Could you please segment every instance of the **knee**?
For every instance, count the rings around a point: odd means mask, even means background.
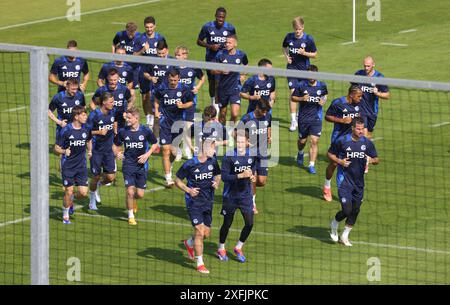
[[[107,174],[105,177],[105,182],[107,183],[112,182],[115,178],[115,174]]]
[[[195,231],[195,235],[200,238],[205,238],[205,232],[204,228],[200,227],[196,227]]]
[[[144,196],[144,190],[137,190],[135,193],[135,198],[138,199],[142,199]]]
[[[87,197],[88,191],[88,189],[86,188],[80,188],[78,191],[80,196],[83,197]]]
[[[203,238],[205,239],[209,237],[210,235],[210,229],[208,228],[204,230],[204,233]]]
[[[127,192],[127,197],[130,198],[134,198],[135,194],[135,192],[134,188],[129,187],[129,189],[128,187],[126,194]]]
[[[256,186],[260,187],[264,187],[266,185],[266,181],[267,181],[265,177],[263,178],[262,178],[259,176],[258,176],[256,184]]]

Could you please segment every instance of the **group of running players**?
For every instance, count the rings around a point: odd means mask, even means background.
[[[61,158],[61,172],[65,193],[63,201],[63,224],[71,224],[70,215],[74,213],[73,201],[90,195],[89,209],[96,211],[101,200],[99,188],[114,181],[116,173],[116,159],[122,161],[129,225],[136,225],[137,200],[143,198],[146,188],[149,156],[162,150],[162,156],[166,187],[176,186],[184,192],[187,210],[194,230],[192,236],[183,241],[190,259],[195,260],[198,272],[209,273],[203,261],[203,241],[210,235],[214,194],[223,180],[223,201],[221,213],[224,218],[220,231],[219,246],[216,255],[222,261],[228,260],[225,244],[236,210],[240,210],[245,223],[233,252],[241,263],[247,260],[242,249],[253,227],[254,215],[258,213],[256,206],[256,188],[267,184],[269,148],[271,141],[272,108],[276,99],[275,78],[264,74],[255,75],[248,78],[237,72],[208,70],[206,76],[201,69],[178,66],[143,64],[114,61],[103,65],[97,79],[98,87],[89,103],[90,112],[88,116],[84,93],[89,79],[89,69],[86,60],[76,57],[64,56],[55,60],[51,68],[49,80],[58,86],[58,92],[52,99],[48,110],[49,118],[57,124],[55,151]],[[377,164],[379,160],[371,139],[378,113],[378,100],[390,98],[387,86],[372,84],[351,84],[347,95],[333,100],[325,114],[325,120],[334,123],[323,195],[326,201],[332,201],[331,186],[332,175],[337,166],[338,195],[342,208],[331,222],[330,237],[335,241],[351,247],[348,235],[356,220],[363,199],[364,176],[369,164]],[[303,167],[304,157],[303,149],[310,137],[309,173],[316,174],[315,164],[322,127],[322,108],[326,105],[328,92],[325,82],[313,79],[289,78],[291,126],[290,131],[299,130],[297,164]],[[227,64],[248,65],[247,55],[237,48],[237,39],[235,27],[226,21],[226,10],[222,6],[216,10],[215,20],[203,25],[196,43],[206,49],[206,61]],[[144,18],[144,33],[138,33],[136,23],[126,23],[126,30],[118,32],[113,39],[112,53],[170,58],[168,45],[163,35],[157,33],[155,17]],[[287,34],[281,46],[287,61],[287,69],[319,71],[315,65],[310,64],[310,58],[317,57],[317,50],[313,37],[304,32],[304,21],[301,16],[293,20],[293,32]],[[202,119],[196,119],[197,95],[207,77],[211,104],[203,110]],[[375,68],[373,57],[365,57],[363,70],[356,71],[357,75],[383,77]],[[140,90],[146,125],[140,123],[141,115],[135,103],[136,90]],[[188,59],[189,49],[179,45],[175,50],[175,59]],[[187,160],[176,173],[174,181],[172,174],[173,161],[181,159],[184,152]],[[234,149],[225,152],[219,167],[217,153],[219,148],[226,149],[233,142]],[[247,113],[239,120],[241,99],[248,100]],[[272,68],[272,62],[264,57],[258,63],[259,67]],[[230,122],[234,123],[233,128],[225,128],[228,105],[230,105]],[[343,234],[338,237],[338,223],[346,219]],[[66,47],[77,50],[77,42],[71,39]],[[86,154],[90,160],[91,179],[89,183]]]

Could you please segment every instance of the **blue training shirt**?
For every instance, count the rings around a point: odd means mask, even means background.
[[[206,39],[206,44],[220,44],[220,49],[218,50],[224,49],[226,38],[231,35],[235,35],[236,33],[235,27],[231,24],[227,22],[224,22],[223,26],[219,28],[217,25],[216,21],[212,21],[203,25],[197,39],[202,40]],[[210,49],[206,48],[206,52],[205,59],[207,61],[213,61],[218,51],[214,51]]]
[[[379,91],[384,93],[389,91],[388,86],[384,85],[377,85],[373,83],[372,84],[364,83],[352,83],[358,85],[361,89],[363,91],[363,95],[361,101],[361,107],[364,115],[368,117],[375,118],[378,116],[379,107],[378,103],[380,98],[374,94],[374,87],[377,87]],[[376,70],[372,77],[377,77],[384,78],[383,74]],[[358,70],[355,75],[367,76],[365,70]]]
[[[296,87],[293,93],[292,96],[302,97],[308,94],[309,98],[307,102],[299,102],[298,121],[300,123],[307,123],[322,122],[323,116],[323,107],[319,103],[321,98],[328,94],[327,87],[325,83],[320,81],[317,81],[315,86],[313,86],[306,80],[299,83],[297,89]]]
[[[237,90],[239,93],[240,87],[240,73],[236,72],[230,72],[227,74],[218,74],[218,91],[225,93],[231,93]],[[244,52],[240,50],[236,50],[236,53],[232,55],[226,50],[220,50],[217,54],[213,61],[219,63],[241,65],[248,65],[248,60],[247,56]]]

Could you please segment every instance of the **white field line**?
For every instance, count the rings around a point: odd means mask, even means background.
[[[3,227],[13,224],[19,223],[27,221],[31,219],[30,215],[29,217],[25,217],[23,218],[5,222],[4,223],[0,223],[0,228]],[[166,188],[162,187],[157,187],[152,189],[146,190],[146,192],[155,192]],[[61,213],[61,210],[57,209],[50,213],[49,215],[53,215],[59,213]],[[76,205],[75,207],[75,211],[76,210],[83,208],[84,207],[80,205]]]
[[[390,46],[407,47],[409,45],[405,44],[393,43],[387,42],[382,42],[379,44],[383,45]]]
[[[373,142],[378,141],[383,139],[383,137],[375,137],[377,138],[373,138],[372,141]]]
[[[22,110],[27,108],[26,106],[22,106],[20,107],[14,108],[2,111],[5,112],[13,112]]]
[[[341,45],[348,45],[352,44],[357,43],[357,41],[353,42],[354,41],[351,41],[347,42],[341,43]]]
[[[125,8],[138,6],[151,3],[159,2],[161,0],[149,0],[151,1],[146,1],[129,4],[118,6],[101,9],[89,11],[82,13],[78,15],[71,15],[71,17],[83,16],[88,15],[104,12]],[[56,17],[50,18],[37,20],[23,23],[0,27],[0,30],[3,30],[31,25],[36,24],[48,22],[56,20],[59,20],[67,18],[67,16],[58,16],[60,17]]]
[[[440,123],[435,124],[429,126],[433,128],[434,128],[450,124],[450,122],[442,122]]]
[[[89,92],[91,93],[87,93],[83,96],[87,97],[92,96],[96,93],[94,92]]]
[[[422,252],[438,254],[450,255],[450,251],[436,250],[432,249],[420,248],[408,246],[403,246],[388,244],[384,244],[374,243],[362,241],[352,241],[352,243],[370,246],[380,248],[387,248],[403,250],[418,252]],[[323,241],[329,241],[329,239],[321,238],[317,238],[299,235],[296,234],[282,233],[252,231],[251,234],[266,236],[277,237],[312,240],[317,239]],[[192,228],[192,225],[188,223],[183,223],[150,219],[136,219],[137,222],[151,223],[165,225],[187,227]],[[110,217],[103,215],[96,214],[78,213],[77,215],[85,216],[89,217],[108,218],[119,219],[125,221],[128,219],[125,217]],[[230,229],[230,231],[239,232],[242,230],[240,229]],[[212,227],[212,229],[217,230],[221,229],[218,227]]]
[[[415,32],[418,30],[416,29],[407,29],[409,30],[404,30],[397,32],[400,34],[408,33]]]
[[[116,25],[124,25],[125,27],[126,23],[127,22],[111,22],[111,24]]]

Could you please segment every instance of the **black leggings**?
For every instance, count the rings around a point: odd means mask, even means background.
[[[243,213],[241,210],[241,213],[244,219],[245,224],[241,232],[239,240],[243,243],[246,241],[251,232],[253,225],[253,220],[254,214],[252,213]],[[220,232],[220,243],[225,243],[229,230],[233,222],[234,217],[234,213],[232,214],[228,214],[224,215],[224,221],[221,227]]]
[[[353,226],[356,222],[357,217],[360,211],[361,203],[357,203],[353,202],[351,203],[341,204],[342,208],[342,210],[337,213],[335,217],[335,219],[339,222],[343,220],[344,219],[346,219],[346,224]]]

